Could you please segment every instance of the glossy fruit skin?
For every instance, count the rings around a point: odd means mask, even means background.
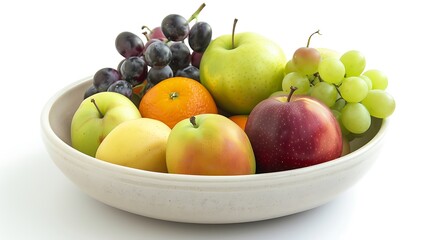
[[[132,84],[125,80],[119,80],[111,84],[107,90],[109,92],[114,92],[119,93],[129,98],[131,98],[133,91],[133,89]]]
[[[193,51],[201,53],[205,51],[211,41],[212,35],[212,31],[211,27],[208,23],[204,22],[197,22],[191,27],[188,39],[188,43],[191,48]]]
[[[292,59],[297,69],[302,73],[306,75],[311,75],[317,72],[318,68],[318,65],[321,59],[321,56],[318,50],[314,48],[305,47],[301,47],[296,50],[294,54]]]
[[[91,156],[95,156],[96,151],[100,144],[111,130],[124,121],[141,118],[140,112],[138,110],[131,100],[121,94],[113,92],[99,92],[83,100],[73,116],[71,124],[71,143],[72,147],[83,153]],[[101,116],[91,100],[94,99],[103,116]]]
[[[182,69],[190,65],[191,61],[191,54],[189,49],[184,42],[174,42],[170,44],[170,48],[172,55],[171,61],[170,61],[169,65],[175,74],[177,70]]]
[[[192,124],[189,119],[185,119],[178,123],[172,130],[168,139],[166,157],[168,173],[202,175],[232,175],[255,174],[255,159],[249,139],[243,130],[236,124],[224,116],[217,114],[201,114],[195,116],[197,127]]]
[[[180,77],[184,77],[193,79],[199,82],[200,80],[200,73],[198,68],[194,66],[190,65],[182,69],[180,69],[176,72],[175,76]]]
[[[249,114],[252,109],[261,101],[268,97],[273,92],[281,90],[283,78],[285,74],[284,70],[286,62],[286,58],[281,47],[272,41],[258,34],[247,32],[245,33],[239,33],[235,35],[235,48],[232,49],[231,35],[224,35],[217,38],[212,41],[204,52],[200,65],[200,82],[209,90],[219,107],[233,114]]]
[[[154,119],[144,118],[140,118],[124,122],[113,129],[100,145],[96,153],[95,157],[108,162],[120,165],[134,168],[144,170],[160,172],[167,172],[165,157],[166,147],[168,137],[171,131],[171,129],[163,123]]]
[[[146,79],[148,72],[148,67],[146,63],[142,57],[130,57],[126,59],[125,59],[120,66],[120,71],[122,78],[123,79],[129,82],[132,86],[136,86],[142,83]]]
[[[227,117],[231,120],[236,123],[239,127],[243,129],[244,132],[246,124],[247,123],[248,115],[232,115],[234,116]]]
[[[155,85],[143,96],[139,106],[139,109],[142,116],[159,120],[163,122],[172,128],[180,121],[195,115],[206,113],[217,113],[217,107],[214,100],[206,88],[197,81],[193,79],[182,77],[173,77],[162,81]]]
[[[178,41],[176,42],[183,41],[186,37],[187,39],[190,29],[189,24],[187,20],[182,16],[177,14],[171,14],[169,15],[168,15],[162,20],[161,27],[163,33],[167,39],[173,41]]]
[[[172,59],[172,53],[170,49],[167,45],[167,44],[158,40],[153,40],[155,41],[151,42],[145,50],[144,55],[144,59],[147,64],[151,67],[160,68],[164,67],[169,64]]]
[[[117,70],[112,68],[107,67],[105,68],[100,69],[94,74],[93,79],[93,84],[98,91],[98,92],[107,91],[108,87],[115,82],[121,79],[121,75]]]
[[[245,130],[252,144],[256,159],[258,173],[272,172],[281,171],[305,167],[328,161],[341,156],[342,150],[342,134],[338,123],[328,107],[317,100],[307,96],[299,96],[297,95],[292,97],[290,102],[287,102],[287,97],[272,97],[265,100],[258,104],[249,115],[246,125]]]
[[[144,44],[140,37],[139,37],[133,33],[129,32],[122,32],[116,37],[115,44],[117,50],[123,57],[128,58],[134,56],[140,56],[144,49]]]

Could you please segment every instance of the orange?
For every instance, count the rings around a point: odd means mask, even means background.
[[[248,117],[248,115],[232,115],[234,116],[230,116],[229,119],[236,123],[239,127],[240,126],[244,131],[245,127]]]
[[[205,87],[195,80],[183,77],[172,77],[174,78],[165,79],[154,86],[143,96],[139,105],[139,109],[142,117],[152,118],[162,121],[171,128],[172,128],[180,121],[195,115],[206,113],[217,113],[217,107],[213,98]]]

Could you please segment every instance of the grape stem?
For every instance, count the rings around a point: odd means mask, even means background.
[[[148,34],[145,30],[142,34],[144,35],[147,41],[149,41],[150,40],[148,36]]]
[[[291,98],[293,94],[298,88],[294,86],[291,86],[290,88],[291,92],[290,90],[288,97],[287,102],[290,102]]]
[[[100,118],[104,118],[104,116],[100,110],[97,104],[96,103],[95,99],[93,98],[91,98],[91,101],[94,105],[98,112],[100,116]]]
[[[189,119],[194,128],[198,128],[198,126],[196,122],[196,117],[195,116],[191,116],[190,119]]]
[[[343,99],[343,98],[339,89],[339,85],[333,84],[334,85],[336,90],[340,97],[337,99]]]
[[[232,36],[232,49],[236,48],[235,47],[235,43],[234,39],[235,33],[236,25],[238,21],[238,20],[239,19],[235,18],[233,23]]]
[[[144,25],[141,29],[143,30],[142,34],[146,37],[147,41],[149,41],[148,32],[144,30],[146,29],[151,33],[153,32],[152,29],[151,30],[148,26]]]
[[[341,85],[332,84],[335,88],[337,92],[340,97],[336,100],[340,99],[344,99],[343,98],[339,89],[339,87],[342,85],[340,84]],[[319,73],[315,73],[314,76],[319,79],[320,82],[324,82],[324,81],[321,77]],[[313,79],[311,82],[310,80],[310,84],[314,86],[315,86],[314,81]]]
[[[201,4],[199,8],[194,12],[188,20],[188,23],[195,19],[196,19],[196,22],[199,14],[203,9],[206,5],[205,3]]]
[[[151,30],[148,26],[144,25],[144,27],[143,25],[141,29],[143,30],[147,29],[151,34],[153,32],[152,29]]]
[[[320,32],[320,30],[315,31],[317,32],[312,33],[309,37],[307,41],[307,43],[306,47],[308,48],[309,47],[312,36],[316,34],[322,35]]]
[[[313,74],[314,77],[311,81],[310,79],[310,84],[311,86],[315,86],[315,83],[314,83],[316,79],[316,78],[320,80],[321,82],[322,80],[319,73],[317,72]]]

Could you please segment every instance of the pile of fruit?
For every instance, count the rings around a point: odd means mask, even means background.
[[[126,31],[119,34],[116,38],[115,43],[116,49],[124,59],[118,63],[117,69],[109,67],[100,69],[94,75],[93,83],[86,91],[84,97],[86,98],[96,93],[107,91],[120,93],[132,99],[137,103],[140,101],[142,96],[152,87],[163,80],[175,76],[179,76],[191,78],[199,81],[199,66],[202,54],[211,41],[212,35],[212,30],[210,25],[205,22],[197,22],[190,28],[190,23],[198,18],[199,14],[205,6],[203,3],[192,16],[187,20],[182,16],[177,14],[170,14],[163,19],[161,25],[152,29],[146,26],[142,27],[144,35],[147,41],[146,43],[137,35],[131,32]],[[188,45],[185,42],[187,39]]]
[[[94,74],[91,86],[83,93],[83,100],[73,117],[71,125],[71,136],[72,146],[81,152],[107,162],[144,170],[170,173],[204,175],[238,175],[282,171],[314,165],[335,159],[350,152],[349,142],[355,137],[366,134],[374,118],[388,118],[395,110],[395,100],[386,90],[388,83],[387,77],[380,70],[366,69],[366,59],[359,51],[353,50],[340,54],[332,50],[310,47],[310,39],[320,31],[311,34],[305,47],[298,48],[291,59],[287,61],[282,48],[274,42],[256,33],[235,33],[237,20],[234,21],[232,33],[220,36],[212,40],[212,29],[208,23],[198,21],[198,15],[206,5],[202,4],[188,20],[181,15],[171,14],[165,17],[159,26],[152,29],[146,26],[142,27],[146,43],[137,35],[130,32],[121,32],[115,40],[116,50],[125,58],[114,68],[102,68]]]

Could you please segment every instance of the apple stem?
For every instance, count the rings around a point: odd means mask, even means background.
[[[97,104],[96,103],[95,99],[92,98],[91,101],[93,103],[97,110],[100,115],[101,118],[105,117],[104,116],[100,110]]]
[[[311,34],[308,39],[306,47],[308,48],[309,47],[312,36],[316,34],[322,35],[320,32],[320,30],[317,30],[317,31]]]
[[[190,119],[190,121],[194,128],[198,128],[198,126],[196,122],[196,117],[195,116],[191,116]]]
[[[289,93],[287,102],[288,101],[289,103],[293,94],[298,88],[294,86],[291,86],[290,89],[291,91]]]
[[[195,19],[197,20],[199,14],[203,9],[206,5],[204,2],[203,4],[201,4],[199,8],[194,12],[188,20],[188,23]]]
[[[232,36],[232,49],[236,48],[235,47],[235,43],[234,40],[236,25],[238,21],[238,20],[239,19],[235,18],[233,23]]]

